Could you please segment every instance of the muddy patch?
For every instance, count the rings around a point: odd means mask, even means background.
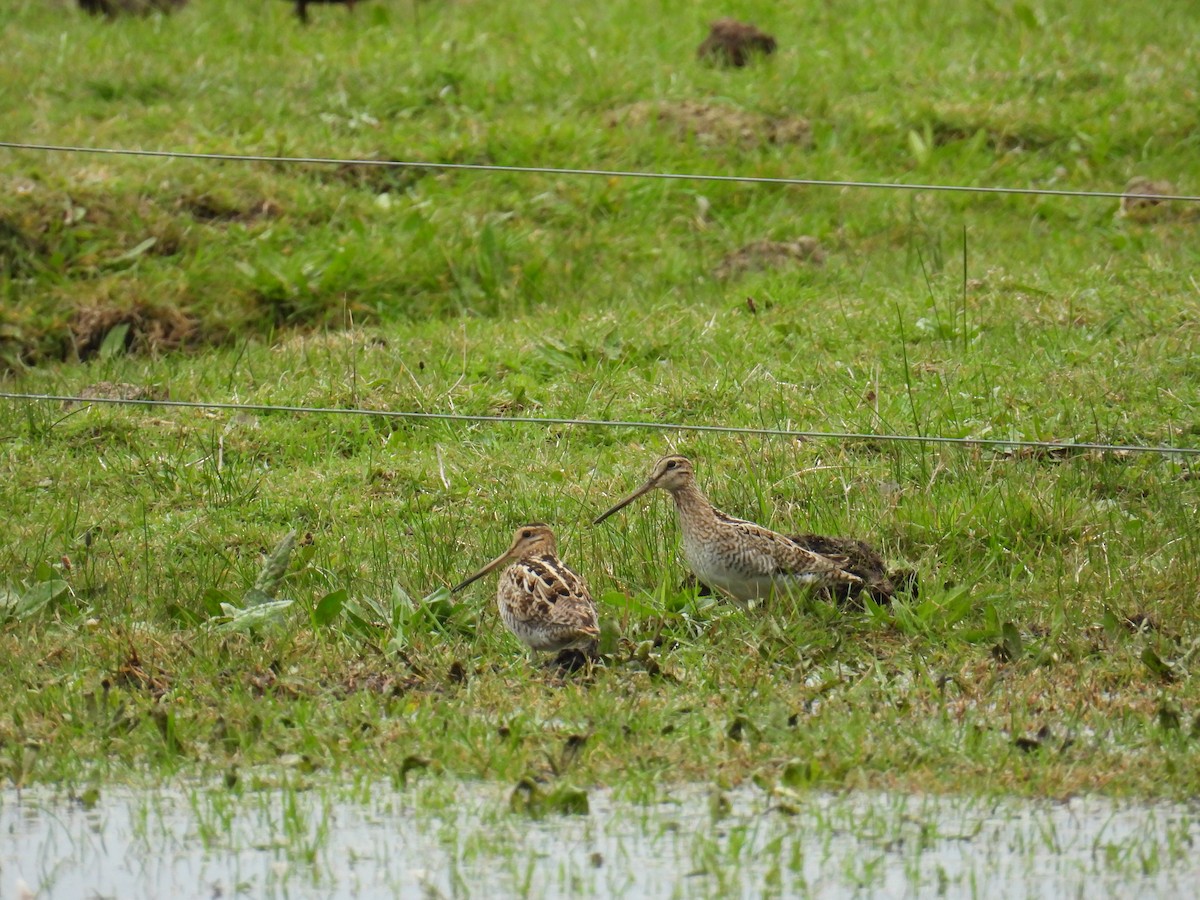
[[[195,318],[176,308],[137,303],[127,307],[103,304],[79,308],[73,315],[69,326],[76,355],[84,361],[97,355],[108,339],[108,346],[134,352],[154,352],[179,349],[194,342],[199,332],[198,324]]]
[[[762,31],[752,24],[741,22],[731,18],[723,18],[711,23],[709,34],[697,49],[697,57],[700,61],[719,66],[739,68],[744,67],[756,57],[770,55],[776,50],[777,43],[774,37]]]
[[[208,223],[243,222],[251,222],[264,219],[275,219],[283,214],[282,208],[272,200],[264,198],[257,198],[242,201],[220,194],[205,193],[182,198],[179,202],[179,208],[198,221]]]
[[[362,692],[396,698],[417,691],[431,690],[424,676],[420,674],[376,670],[365,667],[356,667],[338,676],[330,676],[326,686],[340,697],[346,697]]]
[[[740,276],[750,272],[799,265],[821,265],[825,258],[825,252],[817,239],[809,236],[801,236],[794,240],[785,242],[765,240],[752,242],[726,255],[714,271],[714,276],[721,281]]]
[[[1031,123],[1021,123],[1016,127],[1006,127],[983,117],[972,107],[951,106],[929,111],[927,119],[910,123],[907,128],[935,148],[978,140],[994,152],[1003,153],[1044,150],[1072,137]]]
[[[1118,217],[1137,222],[1151,222],[1171,218],[1195,217],[1195,210],[1190,208],[1190,204],[1163,201],[1162,197],[1180,194],[1173,182],[1166,180],[1154,180],[1139,176],[1131,179],[1125,186],[1118,210]]]
[[[345,185],[377,194],[406,191],[425,178],[443,172],[453,172],[432,166],[405,164],[409,162],[383,152],[375,152],[355,162],[310,166],[309,170],[317,180],[323,183]],[[472,165],[488,165],[495,161],[486,153],[472,150],[458,149],[444,154],[445,163]]]
[[[81,400],[144,400],[148,401],[169,399],[169,391],[166,387],[151,385],[140,385],[122,382],[101,381],[82,388],[77,395]],[[64,401],[64,408],[72,408],[80,404],[76,400]]]
[[[650,128],[665,131],[682,141],[694,140],[701,144],[714,145],[735,144],[747,148],[765,145],[795,145],[808,148],[812,142],[812,128],[808,120],[799,117],[771,116],[721,104],[708,104],[695,101],[669,102],[642,101],[611,112],[607,120],[610,127]]]
[[[1119,449],[1107,450],[1084,446],[1079,446],[1076,442],[1055,440],[1051,439],[1046,442],[1032,445],[1021,444],[1013,446],[997,446],[993,451],[995,458],[1014,460],[1029,460],[1051,462],[1060,462],[1076,458],[1085,458],[1094,462],[1109,460],[1127,460],[1133,455],[1131,451]]]
[[[166,671],[151,663],[144,663],[136,649],[131,648],[126,658],[117,668],[112,677],[112,685],[134,692],[145,691],[158,701],[171,689],[171,677]]]

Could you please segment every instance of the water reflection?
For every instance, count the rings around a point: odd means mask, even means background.
[[[163,897],[570,896],[911,896],[926,895],[1003,897],[1185,895],[1200,881],[1200,857],[1190,851],[1200,832],[1195,805],[1125,804],[1091,797],[1064,802],[991,801],[884,794],[802,794],[781,798],[750,789],[715,795],[703,788],[688,790],[670,800],[642,805],[617,801],[605,791],[590,791],[587,814],[531,817],[510,813],[508,793],[499,788],[427,781],[415,791],[381,787],[305,791],[276,788],[238,793],[210,788],[149,792],[106,788],[92,805],[45,790],[0,792],[0,897],[17,897],[21,881],[40,898]]]

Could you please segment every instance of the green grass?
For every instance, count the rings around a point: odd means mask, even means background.
[[[545,769],[572,733],[590,736],[571,778],[616,787],[793,776],[804,786],[1044,794],[1192,795],[1200,784],[1194,749],[1200,718],[1193,668],[1200,580],[1199,480],[1191,457],[1085,454],[1065,458],[949,447],[332,416],[14,403],[0,405],[0,587],[5,583],[0,772],[16,783],[129,779],[300,764],[335,778],[397,774],[418,759],[454,776],[511,781]],[[219,163],[4,151],[0,196],[0,344],[7,390],[71,393],[105,380],[149,386],[175,399],[944,435],[1196,446],[1200,429],[1196,214],[1183,206],[1132,222],[1109,200],[981,196],[478,173]],[[767,3],[704,11],[685,4],[517,7],[372,1],[354,12],[318,8],[308,30],[290,20],[287,5],[206,1],[173,17],[105,23],[29,1],[10,15],[0,81],[5,137],[33,141],[210,151],[1118,190],[1135,174],[1197,189],[1194,10],[1059,2],[943,10],[940,5],[856,4],[784,13]],[[922,598],[856,613],[812,603],[749,615],[686,593],[666,500],[636,505],[598,529],[587,525],[671,447],[690,454],[718,506],[775,527],[863,536],[921,573]],[[496,618],[487,580],[450,605],[438,593],[505,547],[516,524],[552,522],[566,560],[585,574],[619,643],[592,679],[531,671]],[[812,121],[812,145],[698,138],[650,123],[613,125],[615,113],[643,103],[695,103]],[[777,34],[780,53],[742,72],[704,68],[692,59],[706,20],[730,11]],[[711,274],[726,254],[756,239],[819,238],[827,261],[718,279]],[[278,594],[294,604],[255,627],[235,616],[271,548],[293,529],[302,538]]]

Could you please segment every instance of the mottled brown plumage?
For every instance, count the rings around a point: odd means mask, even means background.
[[[455,593],[508,561],[514,561],[499,577],[497,592],[497,603],[502,620],[512,633],[533,651],[558,651],[570,648],[580,649],[589,647],[600,637],[596,609],[583,579],[558,559],[555,536],[549,527],[540,523],[532,523],[518,528],[507,551],[452,589]]]
[[[798,544],[833,561],[844,570],[860,577],[861,584],[840,584],[827,586],[823,591],[838,601],[856,601],[864,593],[877,603],[889,603],[897,590],[906,592],[916,599],[918,592],[917,573],[911,569],[889,569],[885,560],[875,548],[863,541],[851,538],[825,536],[808,533],[789,537]]]
[[[788,594],[807,588],[854,590],[861,587],[864,578],[841,567],[838,562],[810,549],[793,539],[752,522],[735,518],[716,510],[696,485],[692,463],[685,457],[673,455],[659,459],[646,483],[595,520],[597,524],[641,496],[656,488],[667,490],[674,499],[681,529],[683,554],[695,576],[701,581],[719,589],[741,605],[761,602],[777,594]]]

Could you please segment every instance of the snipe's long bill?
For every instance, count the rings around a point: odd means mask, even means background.
[[[595,606],[585,583],[580,576],[559,560],[555,537],[550,528],[543,523],[533,523],[517,528],[509,549],[452,589],[457,592],[508,562],[512,563],[500,576],[497,589],[497,604],[502,619],[508,629],[532,651],[556,651],[572,648],[588,648],[600,636]]]
[[[720,590],[741,605],[762,602],[777,594],[789,594],[801,589],[862,586],[863,579],[831,559],[807,548],[798,541],[751,522],[729,516],[714,508],[697,486],[692,463],[685,456],[671,455],[658,460],[646,482],[595,520],[598,524],[633,501],[655,489],[663,489],[670,493],[674,501],[682,534],[683,555],[697,579]]]

